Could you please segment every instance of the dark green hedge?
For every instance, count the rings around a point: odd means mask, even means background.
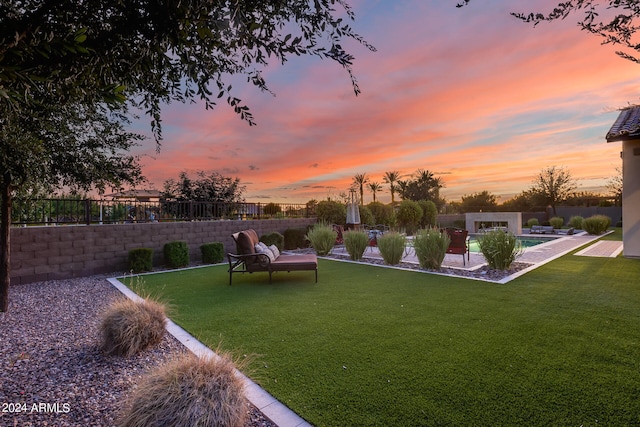
[[[188,246],[186,241],[172,241],[174,242],[169,242],[164,245],[164,256],[165,262],[169,268],[178,268],[185,267],[189,265],[189,253]]]
[[[153,267],[153,249],[149,248],[137,248],[129,251],[128,256],[128,266],[129,270],[133,273],[139,273],[147,271],[151,271]]]
[[[202,255],[202,262],[206,264],[214,264],[222,262],[224,259],[224,247],[223,243],[219,242],[213,242],[211,243],[207,243],[200,246],[201,251]]]

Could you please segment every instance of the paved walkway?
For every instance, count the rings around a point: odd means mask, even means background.
[[[617,257],[623,250],[623,242],[617,241],[607,241],[601,240],[574,254],[580,256],[603,257]]]

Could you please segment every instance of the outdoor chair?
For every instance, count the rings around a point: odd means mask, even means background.
[[[332,228],[337,234],[335,245],[342,245],[344,242],[344,228],[342,225],[334,224],[333,223]]]
[[[252,229],[248,229],[237,233],[231,234],[236,244],[236,254],[228,253],[227,256],[229,264],[229,284],[232,285],[232,278],[234,273],[240,273],[269,272],[269,283],[272,284],[272,273],[279,271],[314,271],[316,284],[318,280],[318,267],[317,256],[314,254],[278,254],[265,252],[258,251],[256,247],[259,246],[259,239],[257,233]]]
[[[450,239],[450,243],[446,253],[451,254],[461,254],[463,258],[463,265],[466,265],[465,260],[465,253],[467,256],[468,261],[470,256],[469,253],[467,239],[468,235],[468,231],[464,229],[454,228],[445,228],[446,233]]]

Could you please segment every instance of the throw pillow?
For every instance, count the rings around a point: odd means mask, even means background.
[[[269,246],[269,248],[273,253],[276,259],[280,256],[280,252],[278,248],[275,244],[273,244]]]
[[[271,262],[275,261],[275,257],[273,253],[264,243],[260,242],[255,245],[255,247],[256,253],[260,253],[264,254],[269,258]]]

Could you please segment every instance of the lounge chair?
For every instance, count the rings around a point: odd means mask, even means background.
[[[284,254],[274,255],[273,260],[266,252],[256,252],[256,246],[259,242],[258,236],[254,229],[250,229],[233,234],[232,236],[236,244],[237,254],[227,253],[229,265],[229,284],[232,285],[232,277],[234,273],[269,272],[269,283],[272,284],[272,273],[276,271],[315,271],[315,281],[318,282],[318,264],[316,254],[292,255]]]
[[[470,256],[469,254],[467,242],[468,230],[456,228],[445,228],[445,232],[446,232],[450,239],[450,243],[446,253],[451,254],[461,254],[463,258],[463,265],[466,265],[465,260],[465,253],[468,261]]]
[[[571,227],[567,229],[562,229],[557,231],[557,234],[564,235],[573,235],[575,231],[576,230],[572,227]]]
[[[555,230],[553,226],[532,225],[530,229],[530,234],[555,234]]]

